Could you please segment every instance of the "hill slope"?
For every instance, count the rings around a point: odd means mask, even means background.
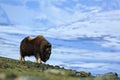
[[[82,71],[79,72],[72,70],[65,69],[58,66],[54,66],[47,64],[39,64],[28,61],[27,61],[23,63],[21,63],[17,60],[1,57],[0,58],[0,80],[24,80],[22,79],[27,80],[120,80],[120,79],[117,75],[117,73],[112,73],[114,72],[104,74],[103,76],[101,75],[92,76],[91,73]]]

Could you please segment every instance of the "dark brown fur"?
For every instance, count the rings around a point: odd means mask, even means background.
[[[40,35],[34,38],[30,38],[29,36],[24,38],[21,42],[20,47],[20,61],[25,61],[24,57],[25,59],[25,56],[35,56],[37,62],[40,63],[41,63],[41,59],[44,63],[45,62],[49,59],[51,52],[51,44],[42,36]]]

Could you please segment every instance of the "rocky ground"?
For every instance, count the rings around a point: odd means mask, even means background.
[[[78,71],[66,69],[63,67],[55,66],[47,64],[39,64],[29,61],[27,61],[23,63],[21,63],[17,60],[12,59],[8,58],[0,57],[0,80],[120,80],[120,79],[117,74],[118,73],[110,72],[103,75],[98,75],[94,76],[89,72],[82,71]]]

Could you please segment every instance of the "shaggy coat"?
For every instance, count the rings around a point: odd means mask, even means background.
[[[46,62],[49,58],[51,54],[51,44],[41,35],[36,36],[38,37],[33,38],[29,37],[29,36],[24,38],[21,42],[20,47],[20,59],[21,63],[23,61],[25,61],[25,56],[35,56],[36,60],[37,63],[41,63],[41,61]]]

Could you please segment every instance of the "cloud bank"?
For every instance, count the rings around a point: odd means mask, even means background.
[[[32,27],[32,29],[35,27],[35,29],[30,31],[34,33],[31,34],[42,34],[47,36],[48,37],[63,39],[77,39],[83,37],[89,37],[94,38],[98,37],[103,39],[101,40],[105,40],[104,43],[101,44],[101,46],[108,47],[108,46],[115,47],[117,46],[117,49],[120,45],[120,33],[119,35],[120,26],[119,28],[120,22],[120,4],[119,0],[112,0],[108,1],[98,0],[92,0],[94,1],[89,0],[83,1],[85,0],[69,0],[71,1],[63,0],[23,0],[25,1],[17,0],[10,0],[12,1],[6,0],[1,0],[0,3],[0,5],[7,15],[11,23],[13,23],[17,25],[24,25],[27,27],[26,30]],[[7,20],[6,17],[1,17],[0,15],[0,19],[3,21]]]

